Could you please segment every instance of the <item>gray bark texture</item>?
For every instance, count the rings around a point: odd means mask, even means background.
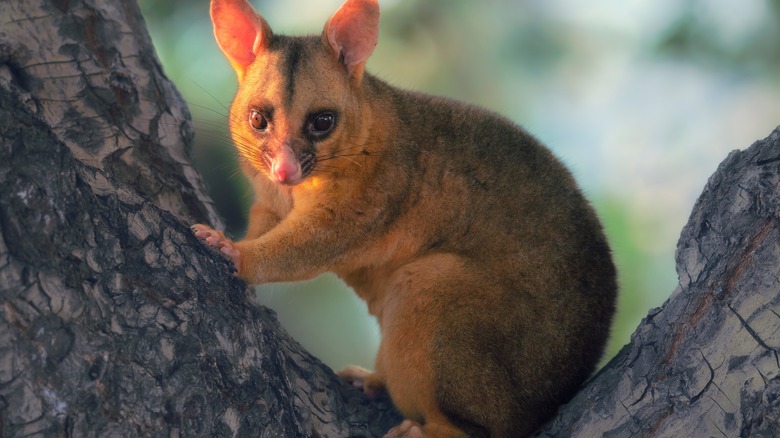
[[[282,330],[272,312],[253,303],[246,286],[232,276],[229,262],[200,243],[188,229],[191,223],[206,222],[219,227],[218,219],[189,160],[187,148],[193,136],[187,108],[160,68],[136,2],[119,0],[46,1],[4,0],[0,2],[0,436],[212,437],[225,436],[302,437],[318,434],[327,437],[379,435],[400,420],[387,399],[373,404],[305,351]]]
[[[272,312],[254,303],[249,289],[231,275],[229,262],[194,239],[188,227],[195,221],[221,225],[187,153],[193,135],[186,106],[163,74],[135,2],[119,0],[0,0],[0,437],[35,436],[138,436],[195,437],[230,436],[307,437],[379,436],[400,420],[388,400],[367,401],[284,333]],[[780,436],[780,159],[780,129],[770,137],[728,157],[710,180],[681,235],[677,256],[680,285],[668,302],[648,315],[625,348],[576,395],[538,435],[546,437],[731,436]]]
[[[544,437],[780,437],[780,233],[780,126],[767,138],[757,142],[745,151],[732,152],[709,180],[681,234],[675,257],[680,284],[663,306],[650,312],[632,336],[631,342],[574,397],[537,436]]]

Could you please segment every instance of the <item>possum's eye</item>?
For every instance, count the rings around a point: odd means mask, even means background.
[[[335,118],[333,114],[329,113],[325,113],[317,116],[312,123],[313,131],[320,132],[325,132],[331,130],[335,123]]]
[[[259,111],[255,110],[251,110],[249,118],[249,122],[252,127],[253,128],[258,131],[265,131],[268,127],[268,121],[265,115]]]
[[[336,117],[334,113],[330,112],[323,112],[310,116],[307,125],[307,134],[315,139],[321,139],[323,138],[332,131],[336,123]]]

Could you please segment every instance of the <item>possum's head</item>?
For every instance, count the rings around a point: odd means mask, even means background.
[[[361,87],[365,63],[377,43],[379,15],[378,0],[347,0],[326,24],[321,36],[291,37],[274,35],[268,23],[244,0],[211,0],[211,15],[217,42],[237,74],[239,86],[231,108],[230,121],[231,132],[242,159],[277,183],[288,185],[298,184],[314,173],[337,174],[340,166],[348,166],[351,161],[336,159],[361,153],[359,140],[365,119],[370,116],[363,105]]]

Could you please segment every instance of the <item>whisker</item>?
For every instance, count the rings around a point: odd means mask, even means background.
[[[341,169],[337,167],[327,167],[317,166],[317,165],[313,167],[313,170],[324,171],[330,172],[333,173],[338,173]]]
[[[362,164],[351,158],[349,157],[364,155],[362,154],[351,154],[353,155],[346,154],[348,155],[343,155],[332,157],[327,157],[319,159],[319,161],[328,161],[340,158],[343,158],[357,165],[362,167]]]
[[[355,153],[353,154],[347,154],[331,155],[327,155],[319,158],[319,161],[327,161],[340,158],[345,158],[349,159],[349,157],[365,156],[364,155],[366,154],[362,153]]]
[[[200,84],[193,80],[193,83],[199,88],[207,95],[212,98],[212,100],[222,107],[230,117],[234,120],[238,120],[240,119],[236,117],[236,115],[232,113],[228,107],[220,102],[215,96],[202,86]],[[209,108],[204,108],[207,109],[212,110]]]
[[[196,129],[203,129],[204,125],[210,129],[221,131],[225,133],[229,132],[228,127],[221,121],[216,121],[205,118],[194,118],[193,121]]]
[[[242,172],[241,173],[240,169],[236,169],[228,175],[227,179],[230,180],[231,180],[236,177],[238,177]]]
[[[352,150],[364,146],[363,144],[358,144],[353,146],[345,148],[340,148],[335,151],[336,152],[340,152]]]
[[[193,103],[189,103],[190,107],[199,108],[205,111],[218,115],[222,118],[238,121],[240,120],[237,115],[234,114],[228,110],[227,114],[224,114],[219,111],[207,106],[197,104]]]

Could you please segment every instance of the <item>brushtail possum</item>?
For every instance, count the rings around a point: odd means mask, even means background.
[[[197,236],[232,259],[241,278],[252,284],[310,279],[324,272],[334,272],[357,292],[379,322],[382,338],[373,372],[349,366],[338,374],[373,396],[385,390],[407,420],[390,431],[387,436],[459,437],[464,436],[519,437],[530,434],[568,400],[593,370],[605,346],[615,305],[616,273],[601,225],[570,174],[551,152],[520,127],[498,115],[475,106],[393,87],[365,71],[365,64],[377,44],[379,20],[378,0],[347,0],[327,22],[320,36],[289,37],[274,34],[268,24],[245,0],[211,0],[211,14],[216,40],[238,76],[238,89],[230,111],[230,130],[243,170],[257,192],[245,238],[237,242],[202,224],[193,227]]]

